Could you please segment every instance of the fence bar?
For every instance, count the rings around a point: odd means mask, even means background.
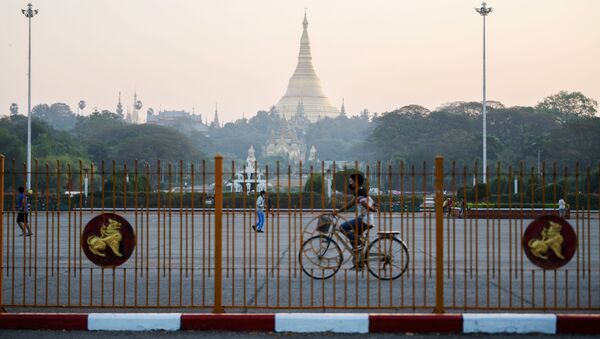
[[[219,153],[215,157],[215,235],[215,244],[214,249],[215,251],[214,256],[215,258],[214,303],[213,313],[223,313],[224,311],[222,305],[222,227],[223,200],[222,183],[222,162],[223,158]]]
[[[444,313],[444,296],[443,255],[444,253],[443,232],[444,213],[443,208],[443,179],[444,175],[443,162],[444,160],[442,156],[436,156],[435,173],[435,201],[436,235],[436,301],[434,313]]]
[[[3,313],[5,311],[3,305],[2,293],[3,289],[3,280],[4,272],[2,263],[3,257],[3,250],[4,252],[3,243],[4,245],[3,238],[4,230],[3,226],[4,214],[4,163],[5,157],[0,154],[0,313]]]

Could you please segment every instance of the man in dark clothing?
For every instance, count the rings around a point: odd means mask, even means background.
[[[18,213],[16,221],[22,232],[21,235],[29,236],[32,234],[30,228],[28,224],[28,206],[27,197],[24,189],[21,185],[18,189],[19,193],[17,197],[17,205]]]

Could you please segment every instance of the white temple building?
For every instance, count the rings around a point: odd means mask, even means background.
[[[307,29],[308,23],[305,12],[303,23],[303,32],[301,37],[298,63],[294,72],[289,81],[288,87],[284,95],[275,106],[279,116],[284,117],[288,119],[293,118],[297,111],[299,104],[303,105],[304,114],[312,123],[322,118],[329,117],[334,118],[340,114],[337,108],[331,104],[329,98],[325,95],[319,78],[314,70],[308,33]]]
[[[251,145],[248,150],[248,154],[245,166],[236,172],[234,180],[229,179],[225,186],[227,188],[232,192],[245,192],[249,194],[253,192],[259,192],[267,189],[267,183],[263,173],[256,160],[254,147]]]

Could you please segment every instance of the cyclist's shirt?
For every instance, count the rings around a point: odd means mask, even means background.
[[[358,205],[357,203],[358,214],[360,218],[361,218],[363,223],[367,223],[369,225],[374,225],[374,213],[369,211],[369,208],[365,207],[363,204],[365,201],[368,207],[372,207],[374,203],[373,199],[369,196],[358,196],[357,199]]]

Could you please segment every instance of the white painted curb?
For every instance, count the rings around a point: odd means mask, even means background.
[[[556,334],[556,329],[557,317],[553,314],[531,314],[497,313],[481,314],[463,313],[463,333],[535,333]]]
[[[94,313],[90,313],[88,317],[88,330],[121,331],[144,331],[155,330],[176,331],[180,329],[181,325],[181,313]]]
[[[303,333],[310,332],[324,332],[347,333],[368,333],[369,329],[369,314],[358,314],[336,313],[332,314],[318,313],[275,313],[275,332],[299,332]]]

